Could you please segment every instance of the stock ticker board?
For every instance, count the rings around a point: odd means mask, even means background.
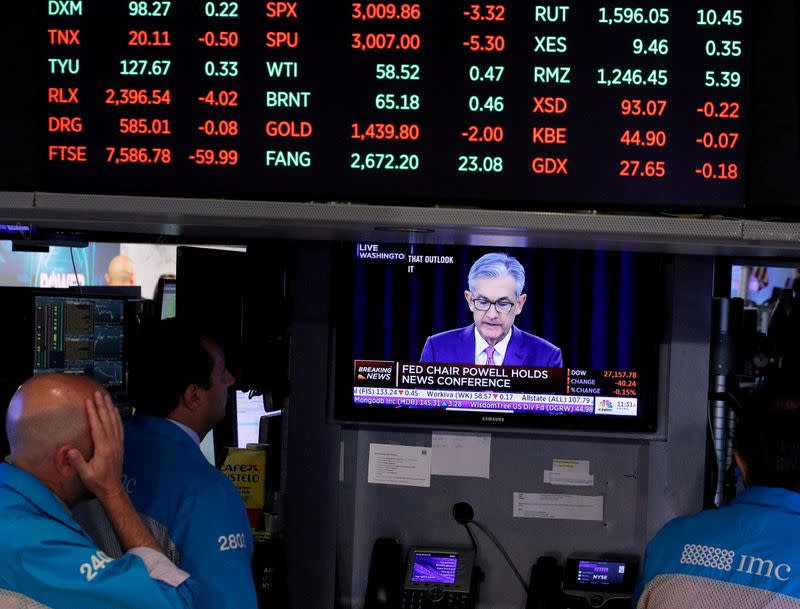
[[[36,187],[54,191],[285,199],[417,202],[470,201],[535,208],[537,204],[736,207],[744,204],[752,3],[743,1],[639,2],[534,2],[515,0],[400,1],[392,2],[201,0],[36,0],[34,71],[35,145]]]

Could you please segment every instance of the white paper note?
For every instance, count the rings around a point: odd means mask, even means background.
[[[591,496],[560,494],[529,493],[515,492],[513,496],[513,516],[527,518],[560,519],[602,521],[603,517],[603,496]]]
[[[589,473],[590,469],[590,462],[586,460],[552,459],[553,469],[544,471],[543,479],[545,484],[549,484],[565,486],[594,486],[594,479],[593,475]]]
[[[369,447],[368,483],[408,486],[430,487],[431,463],[431,451],[430,447],[378,444],[371,443]]]
[[[543,480],[545,484],[559,485],[564,486],[594,486],[594,476],[591,474],[564,472],[558,471],[544,470]]]
[[[431,475],[441,475],[489,478],[490,468],[491,436],[487,434],[432,433],[432,452]]]
[[[558,459],[553,459],[552,464],[552,470],[555,472],[564,472],[590,474],[590,461],[586,460]]]

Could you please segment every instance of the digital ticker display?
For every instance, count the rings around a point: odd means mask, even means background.
[[[466,366],[450,364],[393,362],[356,360],[354,367],[354,404],[437,410],[451,412],[515,414],[588,415],[635,417],[639,413],[637,396],[638,372],[633,370],[539,369],[528,367],[494,366]],[[497,422],[505,422],[501,417]]]
[[[316,200],[350,200],[432,203],[442,200],[486,201],[533,209],[537,204],[736,207],[744,204],[752,2],[701,0],[686,2],[514,2],[502,0],[347,2],[200,0],[191,3],[166,0],[35,0],[32,100],[35,109],[34,187],[55,191]]]

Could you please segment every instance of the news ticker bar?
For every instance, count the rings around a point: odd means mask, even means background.
[[[458,411],[517,413],[634,416],[638,415],[638,399],[629,397],[623,398],[609,396],[582,396],[547,394],[513,393],[480,391],[474,392],[374,387],[354,387],[354,404],[365,405]]]
[[[369,360],[354,360],[354,387],[374,387],[415,390],[422,389],[462,392],[479,391],[491,391],[508,394],[526,394],[541,395],[550,394],[600,398],[604,396],[637,399],[639,380],[637,370],[601,370],[500,365],[496,366],[422,362],[412,362]]]

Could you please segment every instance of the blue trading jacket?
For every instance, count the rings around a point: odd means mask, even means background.
[[[104,554],[73,519],[68,510],[43,483],[27,472],[8,463],[1,463],[0,468],[0,602],[1,606],[46,607],[54,609],[141,609],[172,609],[195,607],[196,585],[190,578],[177,588],[150,578],[144,562],[136,556],[127,553],[115,561]]]
[[[198,601],[198,609],[256,609],[257,604],[251,566],[253,548],[252,533],[243,500],[229,479],[206,460],[197,444],[181,429],[166,419],[136,413],[125,428],[125,465],[126,487],[137,510],[155,520],[164,527],[179,553],[179,566],[203,585],[203,594]]]
[[[733,607],[741,609],[762,608],[800,609],[800,494],[785,489],[768,487],[751,487],[726,506],[670,521],[648,545],[642,577],[634,600],[638,608],[695,609]]]

